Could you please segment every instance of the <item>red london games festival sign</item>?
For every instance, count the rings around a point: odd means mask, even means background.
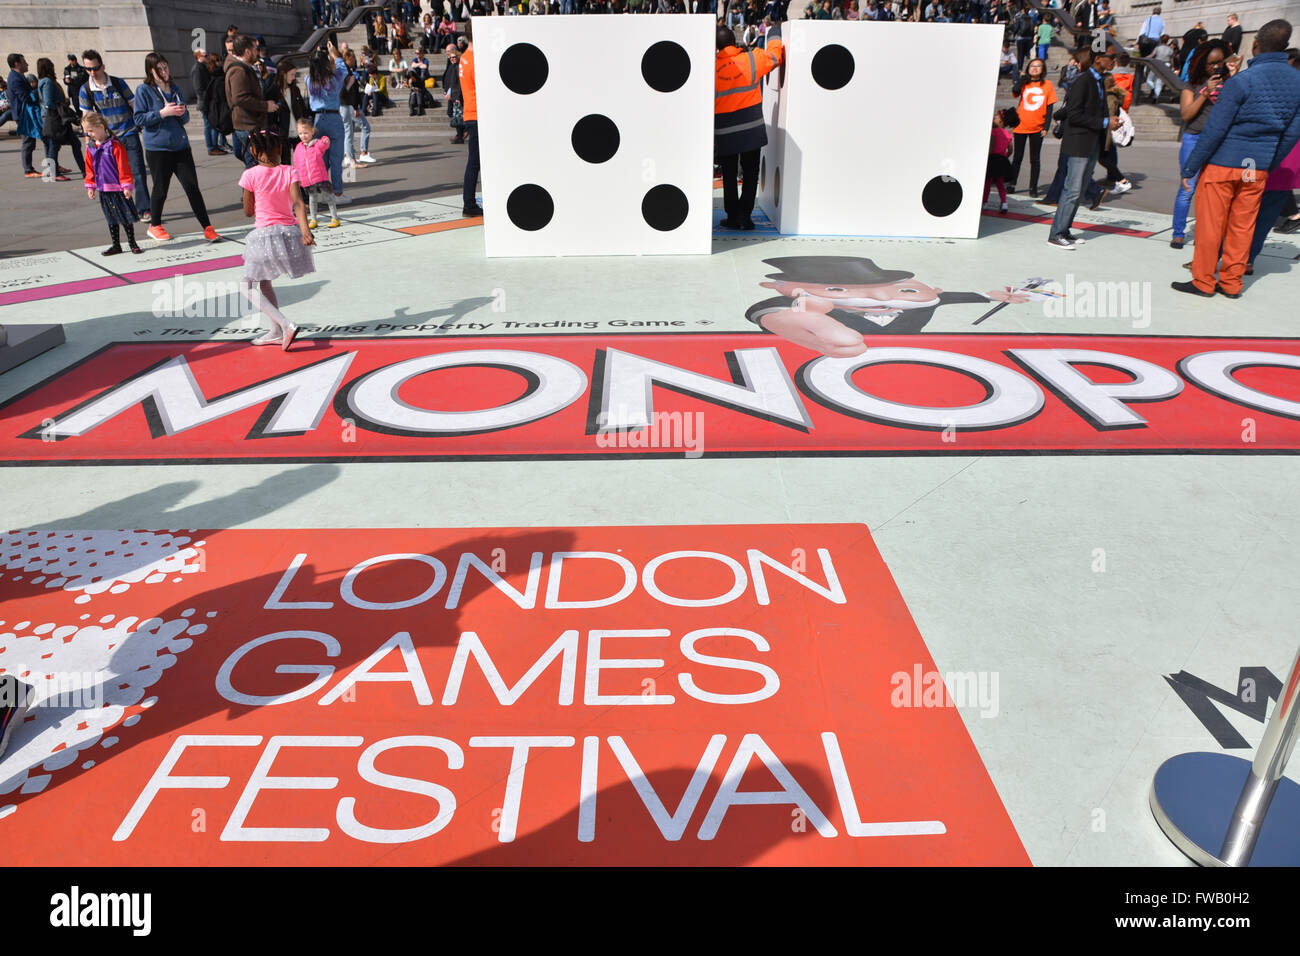
[[[981,718],[998,711],[996,675],[940,675],[867,529],[859,524],[600,528],[312,530],[169,532],[13,532],[0,539],[0,592],[8,620],[0,665],[61,706],[32,706],[0,766],[0,824],[10,865],[791,864],[1024,865],[1029,860],[957,709],[975,705]],[[60,678],[84,674],[75,689]]]
[[[1300,339],[1047,335],[899,335],[853,359],[819,356],[769,334],[597,335],[315,340],[287,354],[227,343],[114,343],[9,402],[1,412],[0,463],[578,458],[583,457],[1027,453],[1294,452],[1300,448]]]

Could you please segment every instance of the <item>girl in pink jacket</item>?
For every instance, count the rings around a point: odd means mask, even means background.
[[[322,198],[328,202],[331,219],[327,224],[331,229],[342,225],[337,216],[335,195],[332,187],[327,159],[330,143],[328,136],[316,137],[316,131],[310,117],[298,120],[297,126],[300,143],[294,149],[293,162],[301,187],[308,197],[309,205],[309,226],[312,230],[318,227],[317,214],[318,203]]]

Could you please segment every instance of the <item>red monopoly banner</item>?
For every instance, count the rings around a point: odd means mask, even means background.
[[[1019,453],[1296,452],[1300,447],[1300,339],[980,334],[895,336],[855,358],[824,358],[769,334],[672,334],[309,340],[290,353],[227,342],[113,344],[10,401],[0,412],[0,463],[340,460]]]
[[[9,533],[2,542],[0,669],[38,688],[0,766],[0,834],[11,866],[349,864],[1025,864],[1029,861],[959,715],[960,678],[940,676],[865,526],[855,525],[528,529]],[[981,715],[997,711],[995,673],[992,697],[978,678]]]

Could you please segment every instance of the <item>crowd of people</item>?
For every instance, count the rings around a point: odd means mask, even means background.
[[[264,40],[227,28],[224,56],[198,48],[190,71],[209,155],[233,155],[246,171],[240,183],[245,209],[263,225],[295,226],[300,204],[305,231],[341,226],[337,209],[346,202],[343,169],[376,161],[369,151],[370,124],[403,88],[412,114],[437,106],[428,54],[442,52],[448,57],[440,78],[455,143],[467,143],[463,212],[481,216],[477,202],[478,146],[471,23],[458,24],[457,4],[389,3],[366,24],[368,43],[357,52],[329,38],[299,67],[296,59],[271,61]],[[1291,27],[1273,20],[1256,31],[1250,61],[1241,53],[1242,31],[1234,14],[1221,37],[1211,38],[1201,24],[1171,41],[1157,5],[1141,24],[1136,51],[1180,72],[1181,145],[1171,247],[1184,247],[1188,217],[1194,208],[1197,222],[1191,280],[1173,288],[1198,295],[1238,295],[1269,230],[1300,231],[1300,217],[1292,192],[1300,177],[1300,51],[1288,47]],[[1007,26],[1000,70],[1011,75],[1016,108],[998,110],[993,119],[985,196],[996,186],[1002,213],[1028,159],[1029,198],[1056,207],[1048,243],[1072,250],[1084,241],[1071,231],[1078,208],[1085,201],[1093,208],[1133,187],[1119,165],[1119,150],[1132,140],[1131,108],[1136,78],[1123,49],[1115,43],[1107,0],[1080,0],[1069,13],[1091,42],[1075,50],[1053,81],[1047,70],[1048,47],[1057,37],[1053,19],[1017,2],[1014,10],[1000,0],[914,4],[900,2],[813,0],[804,15],[820,19],[905,18],[1002,22]],[[12,53],[0,119],[16,121],[24,177],[68,182],[72,171],[59,163],[66,146],[92,199],[98,199],[111,235],[107,255],[120,254],[123,230],[131,253],[140,251],[133,224],[147,219],[147,237],[160,243],[170,239],[162,219],[172,180],[178,180],[206,240],[221,241],[209,219],[186,129],[191,111],[165,57],[154,51],[144,59],[144,81],[131,90],[94,49],[69,57],[60,82],[51,59],[39,58],[33,75],[23,54]],[[726,119],[747,130],[762,108],[756,82],[784,56],[773,18],[785,14],[781,1],[723,0],[718,6],[717,170],[724,182],[725,227],[751,229],[759,142],[725,132]],[[1060,140],[1057,166],[1042,197],[1041,146],[1049,132]],[[253,296],[268,316],[275,310],[273,291],[258,285]],[[272,197],[256,198],[271,167],[279,167]],[[37,140],[44,149],[44,173],[33,165]],[[275,342],[293,339],[282,327]],[[325,4],[324,23],[335,17]],[[1097,164],[1106,177],[1093,180]]]

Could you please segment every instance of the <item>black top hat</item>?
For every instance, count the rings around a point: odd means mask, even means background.
[[[774,274],[768,274],[767,278],[786,281],[825,285],[870,285],[891,283],[913,277],[914,273],[908,271],[879,269],[871,259],[846,256],[796,256],[762,260],[780,271]]]

